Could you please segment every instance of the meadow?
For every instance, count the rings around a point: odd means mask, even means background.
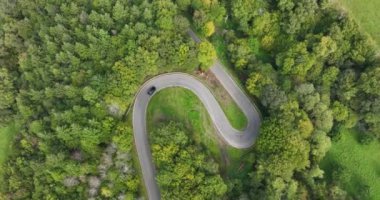
[[[9,125],[3,126],[0,127],[0,166],[4,166],[3,165],[6,160],[8,156],[11,152],[11,146],[13,138],[16,132],[18,131],[19,127],[18,125],[14,123],[10,123]],[[1,181],[2,174],[2,170],[0,167],[0,179]],[[1,184],[0,182],[0,186],[1,188]]]
[[[378,47],[380,46],[380,27],[379,25],[380,13],[378,9],[380,8],[380,1],[376,0],[338,0],[334,2],[339,6],[339,7],[344,9],[346,11],[355,19],[356,19],[363,31],[367,32],[375,41]]]
[[[10,146],[14,135],[17,131],[18,127],[16,124],[12,123],[6,126],[0,127],[0,165],[2,165],[6,159],[10,152],[11,148],[11,146]]]
[[[342,187],[350,194],[358,199],[380,199],[380,142],[374,141],[368,145],[364,145],[359,143],[357,138],[360,133],[353,130],[342,130],[342,138],[338,141],[333,143],[332,147],[321,164],[321,166],[326,172],[327,180],[331,182],[340,182]]]

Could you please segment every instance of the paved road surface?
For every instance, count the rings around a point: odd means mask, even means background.
[[[248,121],[247,127],[241,131],[234,129],[230,124],[222,109],[213,95],[206,86],[194,77],[184,73],[170,73],[157,76],[146,82],[140,89],[136,97],[133,108],[133,128],[135,143],[147,193],[150,200],[160,199],[160,194],[158,186],[155,180],[155,171],[149,144],[146,123],[146,116],[148,104],[152,96],[148,95],[147,91],[153,86],[157,87],[155,94],[160,90],[170,87],[182,87],[191,90],[200,100],[204,105],[208,112],[217,130],[220,137],[228,144],[236,148],[247,148],[254,144],[258,134],[260,123],[260,116],[255,107],[244,93],[236,84],[227,72],[226,73],[218,60],[210,69],[247,117]],[[189,35],[197,42],[201,41],[190,30]]]

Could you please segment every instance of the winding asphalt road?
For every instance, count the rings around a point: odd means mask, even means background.
[[[133,128],[135,143],[146,189],[150,200],[160,199],[160,194],[158,186],[155,179],[155,170],[149,144],[146,123],[146,115],[149,102],[152,97],[146,93],[152,86],[156,87],[156,93],[160,90],[170,87],[182,87],[190,90],[197,96],[204,105],[210,116],[218,132],[218,135],[228,144],[236,148],[247,148],[253,145],[258,135],[260,123],[260,116],[254,105],[223,68],[218,59],[210,69],[219,81],[234,100],[246,116],[248,120],[247,127],[241,131],[237,130],[231,126],[225,114],[215,98],[208,88],[193,76],[183,73],[170,73],[157,76],[149,80],[142,86],[137,94],[133,107]],[[196,42],[200,41],[192,31],[188,32]]]

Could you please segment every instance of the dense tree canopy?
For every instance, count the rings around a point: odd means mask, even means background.
[[[256,145],[247,153],[253,161],[243,180],[221,178],[217,161],[191,140],[183,126],[174,123],[163,125],[153,136],[152,146],[154,161],[159,169],[157,179],[166,199],[209,199],[231,198],[252,199],[350,199],[337,182],[325,180],[323,170],[318,166],[331,145],[331,139],[339,139],[338,130],[342,128],[354,128],[360,130],[363,143],[380,138],[380,66],[375,56],[376,51],[368,36],[362,33],[353,18],[331,7],[328,0],[159,0],[123,1],[119,0],[69,1],[12,1],[0,0],[0,125],[15,121],[22,125],[14,142],[14,151],[2,169],[4,179],[0,185],[0,199],[135,199],[141,196],[140,180],[133,166],[133,147],[132,128],[125,121],[125,114],[132,102],[135,93],[144,80],[159,73],[173,71],[193,72],[197,67],[204,72],[212,65],[217,54],[222,55],[260,106],[263,115],[261,133]],[[203,37],[201,44],[196,44],[185,34],[191,26]]]
[[[336,182],[331,183],[322,181],[323,172],[319,167],[319,163],[331,145],[328,135],[337,139],[336,134],[340,128],[359,128],[368,141],[368,136],[378,136],[379,131],[378,86],[378,65],[374,56],[375,49],[368,37],[361,33],[356,23],[349,17],[335,10],[325,1],[296,1],[292,0],[262,1],[239,0],[232,1],[229,13],[232,17],[233,27],[224,35],[228,48],[228,57],[232,65],[246,82],[247,90],[254,95],[264,108],[264,119],[255,151],[257,158],[251,177],[252,181],[245,192],[250,198],[271,199],[335,199],[346,198]],[[256,51],[251,44],[252,38],[259,42],[259,47]]]
[[[11,107],[14,100],[13,82],[12,81],[10,76],[9,75],[8,71],[4,68],[0,70],[1,86],[1,94],[2,92],[1,100],[0,109],[6,109]]]
[[[216,53],[214,48],[212,44],[208,42],[201,42],[199,45],[199,49],[197,57],[200,64],[200,69],[206,71],[213,63],[216,57]]]
[[[107,153],[107,146],[111,145],[114,134],[122,128],[120,121],[139,86],[147,76],[176,69],[188,71],[197,65],[197,47],[185,34],[189,24],[187,19],[180,15],[176,4],[170,0],[142,1],[97,0],[92,2],[82,1],[66,1],[62,2],[48,1],[1,1],[0,6],[0,93],[0,121],[11,120],[10,114],[17,113],[17,119],[23,126],[15,142],[16,151],[9,160],[4,175],[4,184],[0,196],[9,199],[84,199],[92,197],[105,198],[122,198],[126,196],[137,199],[139,186],[134,170],[125,170],[132,167],[132,161],[123,157],[130,157],[131,149],[121,150],[117,143],[113,153]],[[118,163],[124,159],[125,165],[122,170]],[[130,138],[124,142],[132,143]],[[130,130],[123,134],[132,134]]]
[[[183,129],[181,125],[173,123],[169,123],[151,134],[152,140],[152,152],[155,164],[159,173],[156,178],[161,189],[162,198],[167,199],[217,199],[223,197],[227,190],[227,186],[223,181],[219,174],[218,164],[209,157],[203,150],[196,146]]]

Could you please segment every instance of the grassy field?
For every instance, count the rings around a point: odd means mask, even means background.
[[[340,7],[349,12],[351,16],[352,16],[356,19],[363,30],[364,31],[368,32],[375,41],[376,42],[378,47],[380,46],[380,23],[379,21],[380,17],[380,13],[378,9],[380,9],[380,1],[378,0],[335,0],[335,3]]]
[[[228,102],[225,104],[221,103],[221,101],[217,101],[221,104],[223,110],[226,115],[232,126],[233,127],[239,130],[243,130],[247,125],[247,119],[243,112],[240,109],[234,102]]]
[[[13,123],[9,124],[10,125],[0,127],[0,166],[2,166],[6,160],[11,151],[11,144],[14,136],[17,132],[19,128],[16,124]],[[0,167],[0,180],[2,180],[2,170]],[[0,182],[0,186],[1,188],[1,184]]]
[[[164,123],[170,121],[175,121],[183,123],[192,135],[191,135],[197,144],[204,146],[210,153],[221,165],[224,175],[230,176],[231,175],[235,176],[242,174],[237,172],[243,172],[245,168],[250,166],[242,163],[242,157],[248,150],[239,150],[228,147],[217,137],[214,127],[207,111],[199,100],[191,91],[180,88],[170,88],[158,92],[152,99],[148,107],[147,116],[147,121],[148,131],[152,131],[158,123]]]
[[[8,126],[0,127],[0,165],[2,165],[10,152],[11,148],[10,149],[11,142],[15,133],[17,132],[18,128],[14,123],[10,124]]]
[[[362,145],[357,142],[358,132],[350,130],[343,130],[342,137],[338,142],[333,143],[332,147],[321,164],[322,168],[326,170],[326,175],[329,181],[336,181],[336,176],[333,176],[333,172],[340,168],[338,175],[344,189],[351,194],[359,199],[380,199],[380,142],[375,141],[369,145]]]

